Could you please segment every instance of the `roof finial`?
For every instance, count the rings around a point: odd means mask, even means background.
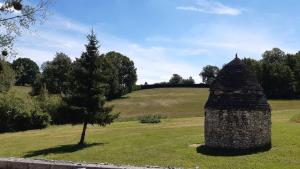
[[[236,52],[235,56],[236,60],[238,58],[238,54]]]

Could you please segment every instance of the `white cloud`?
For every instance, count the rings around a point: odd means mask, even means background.
[[[184,55],[186,54],[193,55],[200,51],[189,49],[172,49],[156,46],[145,46],[123,39],[114,36],[103,32],[96,28],[94,28],[101,45],[100,52],[103,53],[114,50],[130,57],[134,62],[137,69],[138,79],[137,83],[142,84],[145,82],[152,83],[164,81],[168,81],[173,73],[177,73],[186,78],[193,76],[197,82],[200,82],[200,78],[198,75],[201,68],[191,65],[187,62],[176,60],[172,55],[172,53],[176,53]],[[86,35],[89,31],[88,26],[83,25],[61,17],[55,16],[49,19],[49,21],[35,32],[30,32],[19,39],[16,45],[18,52],[18,57],[29,57],[40,65],[46,61],[52,60],[56,52],[64,52],[73,59],[80,56],[86,42]],[[53,20],[57,21],[54,24]],[[67,33],[71,31],[73,33]]]
[[[77,22],[73,20],[71,20],[62,16],[57,15],[53,15],[47,22],[47,26],[51,27],[53,29],[62,29],[79,33],[86,34],[90,31],[92,27],[87,26]]]
[[[141,44],[111,35],[104,32],[99,28],[95,27],[95,31],[100,41],[101,47],[99,51],[103,53],[113,50],[124,54],[131,58],[134,62],[137,68],[138,80],[139,85],[145,82],[151,83],[164,81],[168,81],[172,74],[176,73],[181,75],[185,78],[192,76],[198,82],[202,81],[198,75],[204,65],[210,64],[220,66],[234,57],[234,53],[238,52],[241,57],[245,56],[259,59],[264,51],[277,46],[286,51],[291,51],[291,49],[285,48],[287,44],[273,36],[271,29],[267,29],[267,26],[261,25],[244,26],[225,23],[214,23],[216,22],[202,26],[203,30],[196,26],[192,27],[183,34],[173,38],[161,36],[155,36],[146,38],[147,44]],[[53,58],[56,52],[64,52],[73,59],[80,56],[86,42],[86,34],[90,31],[88,26],[60,17],[60,19],[54,19],[58,22],[50,22],[40,28],[37,33],[30,34],[23,36],[16,45],[18,49],[20,57],[29,57],[40,64]]]
[[[241,14],[241,10],[239,9],[227,6],[219,2],[207,0],[199,0],[196,4],[188,6],[179,6],[175,9],[181,10],[192,11],[206,13],[211,14],[228,15],[237,15]]]
[[[127,56],[131,58],[134,62],[136,67],[137,67],[138,81],[139,84],[143,84],[144,82],[153,83],[157,82],[168,81],[172,75],[172,74],[177,73],[181,75],[185,78],[192,76],[198,82],[200,82],[200,77],[198,76],[201,67],[194,66],[188,62],[180,61],[176,60],[172,54],[172,53],[176,53],[176,50],[166,48],[162,47],[153,46],[147,47],[122,39],[105,35],[100,36],[105,41],[102,45],[102,49],[106,52],[112,50],[118,51]]]
[[[52,60],[55,54],[55,52],[51,51],[42,50],[36,49],[32,49],[24,47],[19,47],[18,50],[19,57],[23,57],[30,58],[36,62],[39,65],[43,64],[45,61]]]

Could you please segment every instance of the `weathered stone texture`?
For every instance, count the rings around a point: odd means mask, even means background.
[[[271,143],[271,111],[249,111],[229,110],[220,110],[206,109],[205,128],[205,146],[214,148],[235,149],[249,149],[259,147],[269,146]]]
[[[262,88],[258,82],[254,73],[237,57],[227,64],[226,64],[220,72],[215,80],[210,87],[210,94],[205,106],[205,146],[210,148],[242,150],[251,149],[267,149],[271,147],[271,109],[263,92]]]

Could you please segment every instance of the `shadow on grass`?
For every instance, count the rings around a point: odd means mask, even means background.
[[[197,147],[196,152],[202,154],[212,156],[236,156],[249,155],[267,151],[271,149],[271,145],[267,145],[260,147],[253,148],[247,149],[228,149],[214,148],[208,147],[204,145],[200,145],[202,146]]]
[[[33,151],[27,152],[27,154],[22,157],[26,158],[33,157],[41,155],[55,154],[59,154],[70,153],[82,150],[83,149],[95,146],[107,144],[105,143],[91,143],[87,144],[81,145],[76,144],[64,145],[60,145],[56,147],[48,148],[40,150]]]

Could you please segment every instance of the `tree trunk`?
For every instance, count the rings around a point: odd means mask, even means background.
[[[83,126],[83,128],[80,141],[78,144],[79,145],[84,145],[85,134],[86,132],[87,126],[87,122],[85,119]]]

